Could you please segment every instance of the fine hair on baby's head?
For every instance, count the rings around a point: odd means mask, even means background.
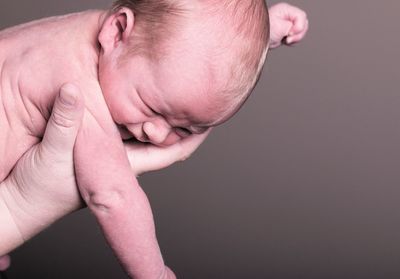
[[[254,88],[260,76],[267,54],[270,31],[268,9],[264,0],[118,0],[112,6],[111,13],[116,12],[122,8],[128,8],[133,12],[135,19],[135,32],[130,37],[131,45],[129,52],[125,56],[126,60],[132,55],[140,55],[153,60],[159,60],[169,53],[173,47],[173,42],[179,38],[181,30],[195,19],[200,25],[204,25],[201,30],[204,36],[198,36],[194,43],[197,47],[203,43],[208,51],[201,55],[216,74],[224,71],[223,80],[219,82],[218,94],[223,97],[224,102],[230,104],[222,109],[226,114],[231,115],[239,109]],[[208,38],[203,41],[199,38]]]

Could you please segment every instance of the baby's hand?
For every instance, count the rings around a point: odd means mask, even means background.
[[[279,47],[282,43],[291,44],[299,42],[303,39],[307,32],[309,25],[306,13],[302,10],[294,6],[292,6],[286,3],[279,3],[269,8],[270,24],[270,48],[274,48]]]

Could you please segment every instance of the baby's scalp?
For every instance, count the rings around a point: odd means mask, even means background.
[[[225,72],[219,84],[217,92],[228,105],[222,107],[228,117],[236,112],[248,97],[258,81],[265,61],[268,48],[269,36],[269,20],[268,9],[264,0],[132,0],[119,0],[114,3],[110,13],[116,12],[123,7],[128,8],[132,11],[135,17],[135,30],[130,38],[131,48],[121,59],[128,59],[133,55],[140,55],[155,61],[160,60],[171,52],[172,42],[178,38],[187,24],[194,19],[199,21],[208,37],[213,36],[218,43],[213,45],[210,51],[204,54],[204,58],[211,67],[212,72],[218,73]],[[203,42],[196,40],[196,44],[202,44],[211,46],[207,40]]]

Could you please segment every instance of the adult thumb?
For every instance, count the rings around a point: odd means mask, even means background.
[[[82,120],[84,109],[84,104],[82,95],[78,87],[70,83],[68,83],[62,86],[58,95],[55,100],[51,116],[47,124],[46,130],[42,141],[41,148],[57,153],[72,153],[78,131]]]

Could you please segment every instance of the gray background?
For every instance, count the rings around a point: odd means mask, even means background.
[[[254,94],[240,113],[225,125],[215,130],[209,139],[191,159],[161,172],[141,176],[140,180],[152,203],[161,247],[166,260],[180,278],[202,279],[241,278],[386,278],[400,278],[400,219],[400,171],[400,133],[399,59],[400,39],[398,29],[400,1],[340,0],[336,1],[291,1],[308,12],[311,28],[305,42],[295,47],[285,47],[270,52],[267,66]],[[13,253],[13,264],[8,278],[126,278],[103,239],[93,219],[86,210],[64,219]],[[95,7],[106,7],[110,2],[103,0],[79,1],[21,0],[0,2],[0,26],[4,27],[37,18]]]

